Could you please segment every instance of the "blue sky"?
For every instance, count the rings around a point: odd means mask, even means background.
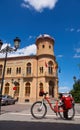
[[[55,39],[55,43],[54,50],[56,58],[60,68],[61,68],[61,73],[58,73],[59,77],[59,91],[63,91],[67,92],[68,90],[72,89],[73,83],[73,76],[76,76],[78,79],[80,75],[80,69],[77,64],[80,64],[80,0],[0,0],[0,38],[4,43],[4,47],[8,42],[12,47],[13,45],[13,39],[17,36],[21,39],[21,43],[20,48],[15,54],[11,54],[14,56],[15,55],[29,55],[33,52],[34,55],[36,52],[35,41],[37,37],[41,34],[48,34],[54,38]]]

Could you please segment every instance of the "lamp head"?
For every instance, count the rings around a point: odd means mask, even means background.
[[[3,44],[3,43],[0,39],[0,51],[1,49],[1,48]]]
[[[19,48],[21,40],[17,37],[14,39],[14,46],[17,50]]]

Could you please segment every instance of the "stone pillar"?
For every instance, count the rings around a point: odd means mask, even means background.
[[[14,91],[16,90],[13,90],[14,85],[11,81],[9,88],[10,89],[9,92],[9,96],[10,94],[13,98],[14,96]]]
[[[55,82],[54,91],[54,98],[58,98],[58,82],[56,78]]]

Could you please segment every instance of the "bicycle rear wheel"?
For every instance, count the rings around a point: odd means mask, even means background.
[[[31,107],[31,113],[33,117],[37,119],[40,119],[44,118],[47,112],[47,108],[44,102],[43,104],[42,101],[38,101],[34,103]]]
[[[72,120],[75,115],[75,110],[74,105],[72,108],[67,110],[63,110],[63,107],[59,107],[59,114],[62,119]],[[62,113],[62,111],[63,111],[63,112]]]

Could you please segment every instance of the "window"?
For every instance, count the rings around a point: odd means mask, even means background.
[[[26,69],[26,71],[27,75],[31,74],[31,63],[28,63]]]
[[[7,74],[11,74],[11,68],[7,68]]]
[[[15,96],[19,96],[19,86],[16,86],[15,95]]]
[[[7,95],[9,94],[9,87],[7,85],[5,88],[4,94]]]
[[[49,81],[49,96],[54,97],[54,82],[53,81]]]
[[[43,73],[43,67],[40,67],[40,73]]]
[[[16,70],[16,74],[21,74],[21,67],[17,67]]]
[[[39,96],[43,96],[44,88],[43,87],[43,83],[40,83],[40,87]]]
[[[0,65],[0,77],[2,74],[2,67],[4,66]]]
[[[48,68],[49,74],[52,74],[52,67],[49,66]]]
[[[9,94],[9,88],[10,84],[7,82],[5,85],[4,94],[7,95]]]
[[[30,96],[30,83],[26,83],[25,92],[25,96]]]
[[[49,45],[49,49],[51,49],[51,45]]]
[[[5,85],[7,88],[9,85],[8,81]]]
[[[49,74],[53,74],[53,64],[51,60],[48,65],[48,72]]]
[[[45,45],[42,45],[42,48],[45,48]]]

